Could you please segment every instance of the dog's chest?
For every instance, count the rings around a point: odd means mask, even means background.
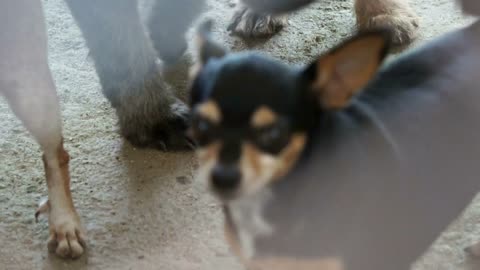
[[[228,211],[229,219],[232,224],[229,224],[234,228],[234,232],[243,256],[247,259],[252,259],[256,254],[256,242],[257,238],[268,237],[274,233],[274,229],[270,223],[266,220],[264,211],[268,201],[272,198],[272,194],[269,189],[266,189],[251,196],[234,201],[228,204]]]

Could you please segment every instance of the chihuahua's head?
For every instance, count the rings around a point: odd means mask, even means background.
[[[310,65],[300,68],[294,68],[262,55],[254,53],[229,53],[210,39],[209,30],[212,24],[208,22],[200,27],[197,34],[199,65],[192,69],[191,97],[192,117],[191,133],[198,145],[199,167],[199,177],[205,180],[216,195],[225,202],[256,192],[268,184],[282,177],[292,169],[302,153],[309,139],[310,131],[316,127],[322,113],[347,107],[351,100],[372,78],[386,54],[388,36],[382,31],[360,34],[320,57]]]

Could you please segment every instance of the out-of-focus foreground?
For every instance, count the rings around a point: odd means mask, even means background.
[[[35,225],[33,214],[37,203],[46,193],[39,148],[4,103],[0,101],[0,265],[6,269],[63,269],[67,266],[74,269],[241,269],[229,252],[223,237],[222,218],[218,205],[202,188],[194,183],[195,160],[192,154],[164,153],[134,149],[123,142],[116,132],[115,115],[101,92],[99,84],[82,37],[62,0],[44,0],[49,37],[50,63],[61,100],[66,146],[72,157],[72,194],[89,236],[88,255],[75,262],[64,261],[48,254],[45,245],[48,232],[46,220]],[[249,45],[292,63],[306,62],[350,34],[354,27],[351,1],[328,0],[300,12],[290,19],[290,26],[269,41]],[[480,238],[480,201],[477,200],[461,218],[454,223],[418,265],[418,269],[463,269],[464,259],[462,248]],[[421,40],[427,40],[444,32],[466,24],[469,20],[461,17],[451,0],[412,0],[413,6],[422,17]],[[233,9],[233,0],[210,0],[208,15],[216,20],[216,36],[237,50],[248,48],[243,42],[228,35],[225,29]],[[170,73],[168,79],[184,93],[186,82],[186,65],[190,61],[186,60]]]

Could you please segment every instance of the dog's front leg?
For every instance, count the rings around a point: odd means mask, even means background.
[[[50,236],[48,246],[59,255],[65,257],[77,257],[84,253],[84,237],[79,218],[74,207],[70,191],[70,181],[68,165],[69,159],[68,153],[63,148],[60,111],[54,83],[47,63],[47,41],[41,2],[34,0],[1,1],[0,6],[0,94],[4,95],[12,109],[41,146],[48,188],[48,202],[39,208],[49,213]]]
[[[48,243],[49,250],[63,257],[77,258],[84,253],[85,238],[80,221],[74,206],[70,191],[69,160],[69,154],[63,149],[60,114],[55,89],[47,67],[43,71],[39,70],[38,74],[25,74],[25,78],[19,78],[13,85],[14,89],[8,89],[6,97],[12,109],[39,143],[43,151],[43,160],[48,189],[48,200],[37,210],[36,217],[42,212],[49,213],[49,221],[50,235]]]
[[[57,149],[48,147],[45,151],[43,158],[48,188],[48,200],[41,204],[36,213],[36,219],[42,211],[49,213],[50,236],[48,242],[48,247],[50,251],[54,252],[63,257],[69,257],[76,258],[83,254],[85,245],[85,235],[81,227],[80,220],[74,206],[70,190],[69,161],[69,154],[63,149],[63,144],[60,140]]]
[[[174,91],[164,80],[161,69],[157,62],[157,54],[141,22],[136,0],[66,0],[68,5],[82,32],[91,55],[105,95],[115,109],[119,120],[121,134],[131,143],[138,147],[150,147],[162,150],[168,150],[191,149],[191,142],[185,135],[185,130],[188,125],[189,110],[185,103],[176,97]],[[171,40],[155,43],[162,54],[169,61],[175,61],[183,51],[183,33],[175,33]],[[181,18],[182,26],[186,25],[188,20],[181,14],[174,14],[169,16]],[[178,25],[173,20],[171,27],[163,26],[174,32]],[[189,9],[189,6],[182,6],[178,3],[171,6],[180,9]],[[154,38],[164,38],[160,33],[155,32]],[[152,24],[157,26],[157,21],[153,20]]]

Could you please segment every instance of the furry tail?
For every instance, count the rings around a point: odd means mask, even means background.
[[[258,12],[272,14],[285,13],[293,11],[299,9],[308,5],[316,0],[241,0],[251,8]]]

